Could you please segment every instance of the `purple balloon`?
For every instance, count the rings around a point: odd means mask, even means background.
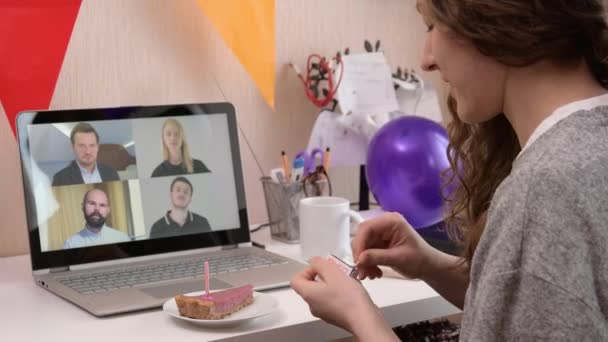
[[[368,149],[366,164],[366,176],[371,191],[382,208],[386,211],[399,212],[415,228],[427,227],[442,221],[443,200],[441,196],[441,190],[442,182],[441,173],[449,168],[447,154],[448,138],[445,129],[436,122],[418,116],[402,116],[387,123],[373,136]]]

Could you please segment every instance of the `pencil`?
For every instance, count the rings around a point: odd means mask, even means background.
[[[288,180],[291,179],[291,172],[290,172],[288,160],[285,151],[281,151],[282,167],[285,174],[285,178]]]
[[[328,170],[330,154],[330,147],[326,147],[326,150],[324,155],[323,166],[325,170]]]

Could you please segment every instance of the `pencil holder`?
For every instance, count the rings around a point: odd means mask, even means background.
[[[271,238],[277,240],[288,243],[293,244],[299,243],[300,234],[299,229],[299,204],[301,199],[306,197],[306,193],[310,194],[314,194],[316,188],[325,186],[327,182],[324,180],[318,181],[315,185],[307,184],[307,191],[305,194],[303,183],[299,182],[289,183],[278,183],[274,181],[269,177],[261,177],[261,181],[263,188],[266,205],[271,233]]]

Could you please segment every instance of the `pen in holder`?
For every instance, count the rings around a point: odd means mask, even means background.
[[[312,194],[317,194],[316,189],[321,188],[327,188],[326,184],[320,184],[328,182],[324,179],[318,180],[315,182],[302,182],[280,183],[275,182],[269,177],[262,177],[261,179],[265,198],[271,233],[271,238],[277,240],[288,243],[293,244],[299,243],[299,219],[298,217],[300,200]],[[307,191],[303,191],[306,185]]]

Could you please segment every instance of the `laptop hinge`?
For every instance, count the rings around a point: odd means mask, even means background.
[[[238,244],[233,244],[229,245],[226,245],[222,246],[222,250],[227,250],[236,249],[238,246]]]
[[[65,272],[69,271],[69,266],[65,266],[61,267],[51,268],[49,270],[49,273],[54,273]]]

